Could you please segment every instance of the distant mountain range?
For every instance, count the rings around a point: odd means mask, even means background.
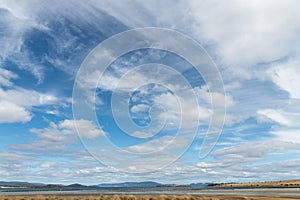
[[[158,187],[163,185],[161,184],[156,182],[152,182],[148,181],[150,182],[132,182],[116,183],[111,183],[113,184],[109,183],[100,184],[97,186],[102,187],[132,187],[136,188],[143,187],[141,188],[148,187]]]
[[[212,188],[300,188],[300,179],[296,180],[289,180],[266,182],[262,182],[240,183],[217,183],[219,184],[211,183],[203,183],[181,184],[163,184],[155,182],[150,181],[142,182],[134,182],[112,183],[104,183],[96,185],[83,185],[77,183],[68,185],[52,184],[35,183],[11,181],[11,182],[4,181],[0,181],[0,188],[11,188],[9,187],[18,188],[20,187],[25,188],[52,188],[76,190],[82,190],[86,189],[89,190],[98,189],[102,189],[123,188],[121,189],[128,188],[141,188],[145,189],[147,188],[151,189],[154,188],[171,190],[174,189],[202,189],[207,187]]]
[[[0,186],[41,186],[46,185],[41,183],[37,183],[21,182],[14,181],[12,182],[0,181]]]
[[[133,182],[113,183],[104,183],[96,185],[90,185],[90,186],[79,184],[77,183],[68,185],[50,184],[37,183],[23,182],[10,182],[0,181],[0,186],[5,187],[3,186],[14,187],[24,187],[49,188],[47,187],[56,188],[54,187],[61,188],[73,188],[77,189],[92,188],[146,188],[167,187],[181,187],[198,188],[202,188],[207,186],[208,184],[199,183],[195,184],[196,183],[186,185],[170,184],[163,184],[155,182],[150,181],[140,182]]]

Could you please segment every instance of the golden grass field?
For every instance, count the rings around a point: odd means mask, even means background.
[[[298,198],[290,196],[282,197],[284,196],[268,195],[239,195],[223,194],[225,195],[219,194],[200,194],[198,195],[109,195],[87,196],[39,196],[41,195],[33,196],[0,196],[0,200],[269,200],[273,199],[278,200],[283,200],[300,199]]]
[[[290,180],[282,181],[264,182],[259,182],[241,183],[232,183],[234,184],[227,183],[221,184],[217,184],[213,187],[258,187],[256,188],[265,187],[282,187],[286,188],[291,187],[300,187],[300,181],[299,179],[297,180]]]

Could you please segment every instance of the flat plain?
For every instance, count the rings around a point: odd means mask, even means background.
[[[290,195],[283,196],[279,195],[251,195],[247,194],[243,195],[237,194],[210,194],[192,195],[186,194],[188,195],[162,195],[152,194],[146,195],[102,195],[88,196],[84,195],[78,196],[64,196],[50,195],[45,196],[41,195],[17,196],[9,195],[11,196],[0,196],[0,200],[267,200],[271,199],[280,200],[284,200],[299,199],[299,197]]]

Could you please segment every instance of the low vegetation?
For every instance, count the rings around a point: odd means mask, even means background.
[[[281,181],[263,182],[258,182],[240,183],[227,183],[215,184],[209,186],[226,188],[228,187],[243,188],[300,188],[300,180],[287,180],[285,181]]]
[[[211,195],[109,195],[87,196],[0,196],[0,200],[267,200],[271,199],[280,200],[286,200],[297,199],[290,196],[286,197],[267,195],[262,196],[258,195],[228,195],[215,194]]]

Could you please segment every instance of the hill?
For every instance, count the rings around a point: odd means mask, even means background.
[[[100,184],[97,186],[102,187],[132,187],[137,188],[142,187],[140,188],[149,187],[158,187],[162,185],[159,183],[149,181],[147,182],[128,182],[120,183],[104,184]]]
[[[4,181],[0,181],[0,186],[25,186],[23,187],[28,186],[44,186],[44,184],[40,183],[33,183],[25,182],[11,181],[12,182]]]

